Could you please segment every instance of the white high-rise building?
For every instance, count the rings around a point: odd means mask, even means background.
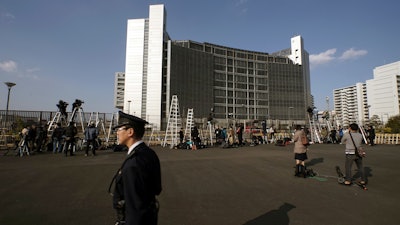
[[[385,124],[391,116],[400,115],[400,61],[392,63],[377,67],[373,70],[374,78],[366,81],[368,101],[370,116],[378,115]]]
[[[367,98],[367,91],[365,83],[356,83],[358,84],[351,86],[333,90],[334,102],[334,109],[338,120],[341,125],[345,127],[350,125],[352,123],[357,123],[361,125],[365,125],[369,120]]]
[[[164,5],[150,5],[149,19],[132,19],[128,20],[127,31],[126,53],[125,78],[124,109],[130,108],[129,113],[147,120],[159,127],[161,123],[161,103],[162,77],[163,45],[164,41],[167,36],[165,29],[165,22],[166,14],[164,9]]]

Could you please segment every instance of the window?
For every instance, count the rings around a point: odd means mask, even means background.
[[[215,48],[214,51],[215,54],[222,55],[226,55],[226,50],[217,48]]]

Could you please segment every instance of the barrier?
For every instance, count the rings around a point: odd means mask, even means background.
[[[379,133],[377,135],[376,133],[375,142],[377,144],[396,144],[394,145],[400,144],[400,134],[394,134],[382,133],[384,134]]]

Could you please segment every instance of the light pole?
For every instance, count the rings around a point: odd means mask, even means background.
[[[293,109],[295,108],[291,106],[289,107],[288,108],[289,122],[288,121],[289,134],[291,131],[291,126],[292,128],[291,119],[291,113],[292,109]]]
[[[130,106],[131,100],[128,100],[128,114],[130,114]]]
[[[5,127],[7,124],[8,115],[9,105],[9,101],[11,88],[17,84],[10,82],[3,82],[7,85],[8,89],[7,103],[6,108]]]

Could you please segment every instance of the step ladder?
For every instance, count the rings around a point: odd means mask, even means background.
[[[171,149],[175,147],[179,144],[179,131],[181,128],[181,120],[179,112],[179,105],[177,95],[173,95],[172,97],[170,111],[169,113],[167,127],[164,140],[162,146],[164,147],[169,144]]]
[[[69,120],[69,124],[71,122],[75,122],[75,117],[77,113],[79,117],[79,120],[81,126],[83,132],[85,128],[84,126],[84,122],[85,118],[84,119],[84,114],[83,110],[81,106],[77,106],[79,107],[75,107]]]
[[[92,121],[95,123],[95,127],[99,129],[99,133],[102,132],[106,136],[107,134],[105,126],[105,124],[102,118],[100,118],[99,113],[100,112],[91,112],[89,119],[86,125],[87,126],[89,126]]]
[[[55,129],[55,125],[59,122],[61,116],[61,112],[57,112],[53,118],[48,125],[48,132],[50,132],[54,130]]]
[[[357,123],[359,127],[359,129],[362,135],[364,142],[364,143],[368,144],[370,142],[367,140],[367,136],[368,136],[366,131],[365,130],[364,126],[360,123],[359,119],[357,117]]]
[[[210,145],[213,146],[213,137],[214,131],[213,131],[214,129],[212,124],[209,120],[207,123],[207,130],[209,134],[209,137]]]
[[[150,146],[153,141],[156,146],[157,144],[157,143],[160,139],[161,141],[159,129],[158,130],[157,126],[151,123],[152,124],[148,124],[147,127],[149,129],[151,129],[151,133],[149,138],[148,143],[147,145]]]
[[[193,117],[194,119],[194,113],[193,108],[189,108],[187,113],[186,126],[184,135],[184,139],[187,140],[191,140],[191,131],[193,127],[194,129],[194,122]]]
[[[332,124],[330,120],[328,119],[326,119],[327,129],[328,127],[328,133],[329,133],[334,129]]]
[[[308,114],[309,123],[310,127],[311,141],[313,143],[322,143],[320,133],[316,125],[315,126],[315,122],[313,118],[313,115]]]

